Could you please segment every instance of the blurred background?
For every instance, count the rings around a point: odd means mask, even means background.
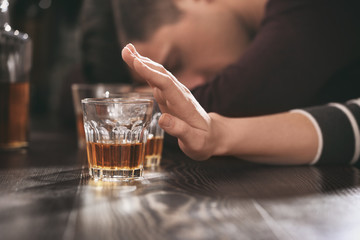
[[[30,111],[32,119],[46,118],[54,126],[75,129],[75,124],[70,87],[72,83],[88,82],[93,83],[100,82],[109,83],[114,82],[131,83],[130,77],[120,55],[121,48],[118,44],[114,28],[113,18],[109,0],[9,0],[10,6],[10,24],[12,28],[28,34],[32,40],[33,48],[31,79],[31,107]]]

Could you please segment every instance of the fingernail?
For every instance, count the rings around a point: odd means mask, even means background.
[[[166,114],[164,116],[163,114],[161,118],[160,122],[161,120],[161,125],[166,128],[170,127],[171,126],[171,122],[172,120],[170,116]]]

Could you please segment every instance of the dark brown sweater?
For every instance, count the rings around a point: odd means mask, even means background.
[[[254,40],[240,59],[226,69],[212,81],[193,90],[194,95],[206,111],[234,117],[258,115],[284,111],[294,108],[311,106],[334,101],[342,102],[360,96],[360,5],[358,0],[269,0],[261,26]]]

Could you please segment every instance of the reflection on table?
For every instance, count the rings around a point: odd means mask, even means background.
[[[0,152],[0,225],[1,239],[188,239],[359,239],[360,233],[358,226],[360,219],[359,195],[359,169],[349,166],[340,166],[317,167],[309,166],[287,167],[258,165],[227,157],[217,157],[204,162],[197,162],[189,159],[176,149],[165,148],[162,162],[159,168],[145,171],[143,179],[126,183],[94,181],[88,175],[85,152],[76,150],[76,137],[65,133],[55,133],[36,132],[32,134],[29,149],[25,152]]]

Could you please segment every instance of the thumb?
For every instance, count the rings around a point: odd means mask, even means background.
[[[163,129],[169,134],[173,136],[178,138],[183,141],[185,140],[186,142],[186,136],[189,131],[191,131],[191,127],[188,124],[181,120],[167,113],[163,113],[160,118],[159,121],[159,126]]]
[[[163,113],[159,120],[159,126],[165,130],[169,134],[173,136],[178,138],[179,146],[186,155],[195,160],[203,160],[208,159],[211,155],[211,151],[207,151],[206,147],[206,137],[203,130],[201,130],[194,128],[182,120],[171,115],[167,113]]]

